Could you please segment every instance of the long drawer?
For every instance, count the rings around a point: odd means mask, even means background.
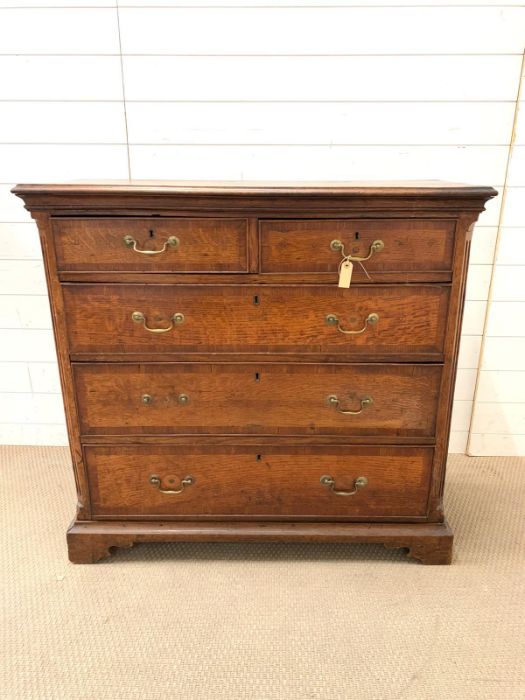
[[[418,272],[431,278],[437,273],[451,272],[455,233],[455,220],[413,219],[282,219],[278,220],[263,220],[259,222],[262,272],[297,272],[336,273],[343,254],[364,259],[363,264],[372,278],[377,274]],[[366,279],[366,274],[360,265],[356,263],[354,271],[355,279]]]
[[[90,446],[84,448],[89,474],[92,505],[95,518],[131,519],[162,518],[201,519],[222,517],[236,519],[273,519],[300,518],[353,520],[368,519],[423,518],[426,513],[433,448],[356,447],[196,446],[134,446]]]
[[[247,272],[247,220],[223,218],[179,218],[157,217],[142,218],[130,217],[94,218],[55,218],[52,224],[59,271],[172,272]]]
[[[81,421],[81,430],[84,435],[109,434],[269,434],[276,435],[339,434],[351,436],[377,436],[394,438],[433,437],[435,433],[438,397],[441,378],[441,365],[352,365],[245,363],[238,364],[178,363],[143,364],[97,364],[75,363],[73,367]]]
[[[359,357],[381,356],[396,359],[401,355],[438,361],[442,359],[450,287],[443,285],[355,286],[347,290],[325,285],[309,285],[301,287],[248,285],[234,286],[201,285],[81,284],[65,284],[63,290],[67,317],[70,352],[76,354],[162,353],[179,352],[195,353],[210,352],[300,352],[305,354],[327,352]]]

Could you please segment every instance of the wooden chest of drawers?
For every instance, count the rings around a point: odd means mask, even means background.
[[[124,183],[17,186],[13,191],[22,198],[38,224],[42,242],[78,497],[77,517],[68,531],[69,556],[76,563],[93,562],[108,554],[110,547],[150,541],[229,540],[379,542],[391,547],[403,547],[425,563],[450,563],[453,536],[443,516],[442,497],[471,229],[494,189],[442,183]],[[353,263],[351,286],[338,286],[340,268]]]

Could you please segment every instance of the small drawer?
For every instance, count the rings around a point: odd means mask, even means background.
[[[409,273],[419,273],[421,279],[427,278],[432,281],[434,275],[439,274],[439,279],[450,279],[454,246],[455,224],[454,220],[388,219],[326,219],[300,220],[260,220],[261,271],[268,273],[336,273],[343,254],[363,259],[363,265],[373,281],[385,273],[394,273],[404,277]],[[368,281],[362,266],[356,262],[354,269],[354,279]],[[444,271],[450,273],[443,278]]]
[[[247,261],[247,219],[207,218],[169,218],[165,217],[131,218],[53,218],[53,233],[59,271],[169,272],[246,272],[248,268]]]
[[[425,518],[433,453],[433,448],[396,447],[254,446],[114,446],[86,446],[84,450],[88,469],[94,518],[148,519],[155,518],[203,520],[217,518],[246,519],[335,519],[344,520]]]
[[[450,287],[431,285],[354,286],[347,290],[325,285],[297,287],[240,285],[236,286],[195,285],[87,284],[63,284],[64,300],[68,323],[70,350],[71,354],[164,354],[178,352],[192,353],[273,352],[310,354],[331,353],[356,357],[379,357],[395,360],[404,357],[441,361]]]
[[[442,368],[438,365],[353,365],[253,363],[195,364],[181,363],[127,364],[115,363],[73,363],[83,435],[192,434],[238,434],[371,436],[401,442],[409,438],[434,438],[438,400]]]

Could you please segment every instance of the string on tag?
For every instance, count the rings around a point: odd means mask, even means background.
[[[339,276],[341,282],[341,275],[343,264],[347,263],[352,266],[353,271],[353,264],[354,260],[351,255],[344,255],[339,263],[338,270]],[[372,279],[365,267],[361,261],[357,261],[367,278],[372,282]],[[343,285],[339,284],[339,286],[347,286]]]
[[[372,281],[372,280],[371,276],[370,276],[362,262],[359,261],[359,265],[360,265],[363,271],[369,280]]]

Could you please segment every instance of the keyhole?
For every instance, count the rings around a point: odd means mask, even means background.
[[[355,240],[359,240],[359,235],[360,235],[358,231],[356,231],[355,234]]]
[[[259,297],[258,295],[254,295],[253,300],[254,305],[259,305]]]
[[[150,229],[149,232],[149,236],[150,238],[154,238],[155,236],[155,231],[152,229]]]
[[[257,381],[257,383],[260,379],[260,374],[261,373],[257,372],[255,374],[255,381]]]
[[[256,461],[261,461],[262,457],[262,455],[261,454],[257,454],[256,457]]]

